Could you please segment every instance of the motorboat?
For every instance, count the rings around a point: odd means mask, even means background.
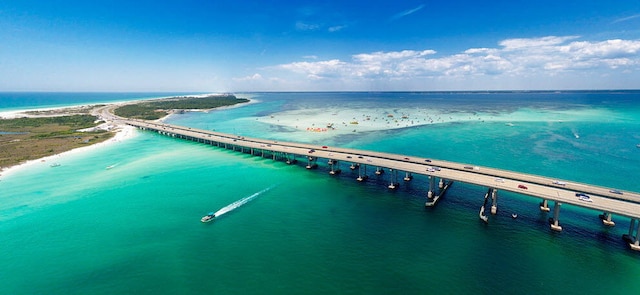
[[[514,213],[510,215],[512,216],[511,217],[514,219],[515,219],[519,216],[515,213]]]
[[[215,214],[213,212],[209,212],[205,217],[204,215],[201,219],[201,222],[206,223],[214,220],[215,218]]]

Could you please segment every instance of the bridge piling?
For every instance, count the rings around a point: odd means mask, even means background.
[[[548,206],[548,201],[547,199],[543,199],[543,200],[540,204],[540,211],[546,212],[550,212],[550,208]]]
[[[435,193],[434,189],[435,185],[435,176],[431,175],[429,175],[429,189],[427,195],[427,196],[429,199],[433,199],[435,197]]]
[[[336,160],[329,160],[330,168],[330,170],[329,174],[334,175],[336,175],[340,173],[341,171],[341,169],[339,169],[339,162]],[[334,167],[335,165],[335,169]]]
[[[380,175],[384,173],[384,170],[380,167],[376,167],[375,175],[376,173],[376,175]]]
[[[487,192],[484,197],[484,200],[479,212],[479,218],[486,223],[488,223],[488,217],[485,213],[485,208],[487,204],[490,194],[492,194],[492,188],[489,188]]]
[[[405,182],[411,181],[413,177],[411,173],[410,172],[406,172],[404,179]]]
[[[550,226],[552,230],[560,232],[561,230],[562,232],[562,226],[560,226],[559,221],[559,214],[562,203],[555,201],[554,208],[554,215],[550,221],[551,225]]]
[[[603,212],[603,214],[599,215],[600,219],[601,219],[603,224],[607,226],[615,226],[615,222],[613,221],[612,220],[611,214],[608,212]]]
[[[317,158],[309,156],[307,158],[308,162],[308,166],[307,164],[306,169],[314,169],[318,166],[316,162],[317,160]]]
[[[390,173],[390,183],[388,187],[388,188],[393,190],[397,188],[399,185],[399,183],[397,181],[397,170],[391,169],[391,168],[389,169]]]
[[[359,173],[357,180],[361,182],[366,180],[368,177],[366,174],[366,166],[368,165],[360,165],[358,168],[358,175]]]
[[[625,241],[629,244],[630,249],[637,251],[640,251],[640,220],[636,219],[637,218],[632,218],[630,223],[629,230],[628,234],[625,234],[622,236]]]
[[[492,191],[491,196],[492,200],[491,213],[492,215],[496,215],[497,213],[497,189],[493,188],[491,189]]]

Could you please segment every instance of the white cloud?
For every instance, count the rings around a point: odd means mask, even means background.
[[[311,23],[306,23],[301,21],[297,21],[295,25],[296,30],[301,31],[315,31],[320,29],[320,25]]]
[[[234,80],[239,81],[256,81],[263,80],[263,76],[258,73],[256,73],[252,75],[239,78],[234,78]]]
[[[501,41],[499,45],[503,46],[505,50],[516,50],[528,48],[542,48],[548,46],[552,46],[556,45],[561,44],[569,40],[579,38],[576,36],[567,36],[563,37],[551,36],[539,38],[523,38],[509,39]]]
[[[344,25],[338,25],[336,26],[332,26],[327,29],[330,32],[337,32],[342,30],[346,28],[348,26]]]
[[[640,18],[640,14],[637,14],[630,16],[614,20],[612,23],[613,24],[621,22],[624,22],[638,18]]]
[[[399,19],[412,14],[424,8],[425,6],[426,5],[422,4],[416,7],[399,13],[394,15],[391,19],[394,20]]]
[[[549,36],[540,38],[522,38],[502,40],[497,48],[470,48],[461,53],[445,56],[436,56],[436,51],[431,49],[364,53],[354,54],[348,62],[337,59],[308,62],[295,62],[276,66],[271,68],[303,75],[313,81],[323,80],[339,82],[343,84],[347,82],[380,81],[413,81],[417,84],[426,79],[462,80],[483,77],[518,79],[527,83],[531,77],[536,77],[540,80],[561,75],[569,75],[578,71],[583,75],[587,72],[593,72],[595,77],[625,71],[639,72],[640,66],[640,40],[631,40],[577,41],[578,36]]]

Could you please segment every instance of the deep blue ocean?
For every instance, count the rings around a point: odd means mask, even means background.
[[[357,173],[343,167],[340,176],[329,176],[326,161],[316,170],[306,170],[302,161],[295,165],[137,130],[133,138],[54,158],[59,167],[50,167],[52,159],[0,175],[0,294],[472,294],[630,294],[640,289],[640,253],[628,249],[621,236],[628,231],[630,219],[614,216],[615,227],[602,226],[597,212],[565,204],[560,215],[563,232],[551,232],[547,220],[550,215],[538,210],[538,199],[501,191],[497,211],[486,224],[477,218],[486,188],[456,182],[434,209],[424,207],[428,181],[419,175],[393,192],[387,189],[387,176],[377,177],[371,168],[368,182],[356,182]],[[373,150],[501,168],[638,192],[640,183],[640,91],[552,91],[544,92],[398,92],[242,93],[256,102],[241,107],[176,115],[166,119],[169,123],[254,137]],[[70,93],[0,93],[0,111],[113,102],[179,95],[184,93]],[[252,200],[227,212],[212,223],[201,223],[199,218],[249,196]],[[338,131],[312,132],[306,128],[322,126],[334,122]],[[373,122],[389,127],[367,132],[367,124]]]

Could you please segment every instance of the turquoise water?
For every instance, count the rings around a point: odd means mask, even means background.
[[[324,161],[315,172],[284,163],[137,130],[135,138],[56,159],[62,166],[52,167],[45,161],[0,177],[0,294],[299,294],[469,294],[594,294],[626,294],[640,288],[640,254],[627,249],[620,236],[628,231],[629,219],[614,216],[615,228],[602,227],[595,212],[564,204],[561,214],[563,233],[550,232],[546,219],[550,216],[537,210],[538,200],[501,191],[498,216],[491,216],[488,226],[477,219],[477,213],[486,189],[456,182],[436,208],[424,209],[427,180],[420,177],[390,193],[386,188],[386,177],[359,184],[347,166],[339,177],[329,177]],[[239,108],[207,113],[191,113],[171,118],[171,123],[258,137],[353,147],[465,162],[638,191],[640,186],[636,181],[640,165],[640,92],[573,92],[565,93],[373,93],[266,93],[250,94],[261,102]],[[367,108],[373,105],[388,108],[438,109],[444,112],[476,112],[481,119],[390,130],[325,136],[265,123],[262,118],[302,108]],[[218,217],[214,223],[202,224],[198,218],[255,194],[252,200]],[[508,118],[514,127],[497,118]],[[509,217],[517,211],[518,219]]]

